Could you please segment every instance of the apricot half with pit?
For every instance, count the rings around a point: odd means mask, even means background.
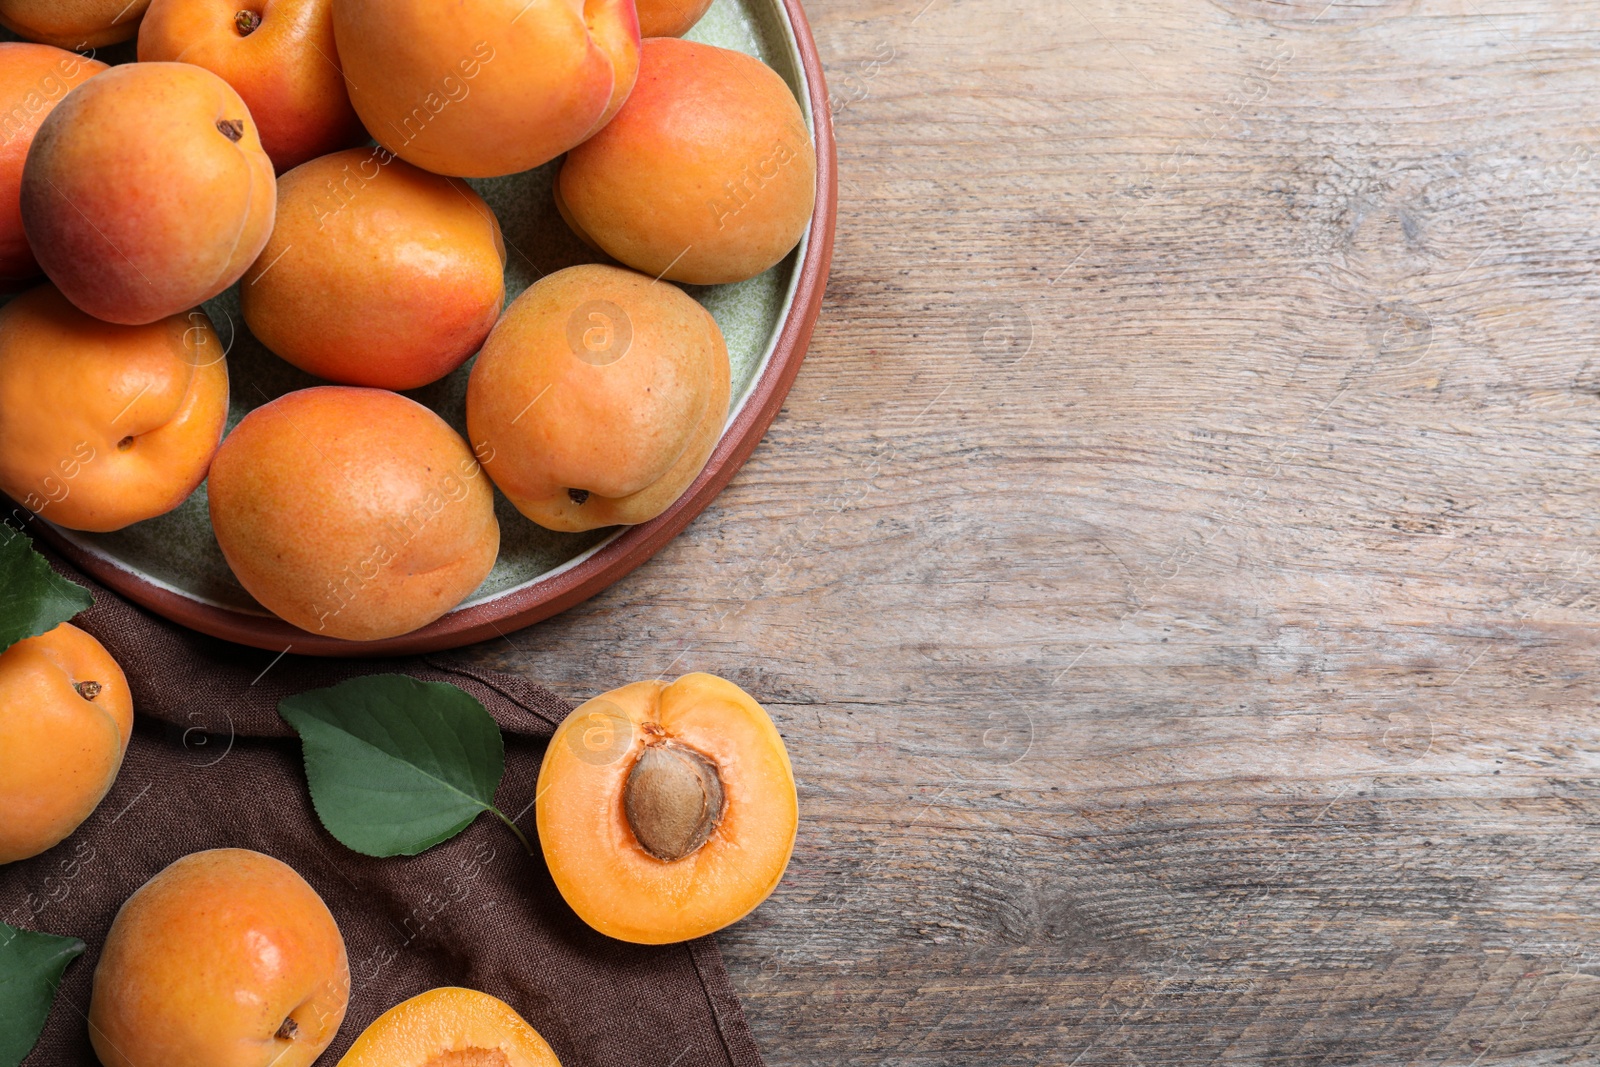
[[[465,988],[445,987],[419,994],[390,1009],[368,1026],[339,1063],[339,1067],[560,1067],[558,1058],[539,1033],[506,1003],[488,994]]]
[[[471,372],[467,396],[468,435],[494,482],[524,515],[550,530],[576,531],[649,521],[668,508],[699,475],[719,438],[729,407],[730,369],[723,334],[708,311],[681,290],[630,271],[603,265],[580,265],[547,275],[515,300],[490,335]]]
[[[244,849],[220,849],[193,853],[172,863],[129,897],[113,921],[94,975],[88,1019],[91,1042],[104,1067],[309,1067],[332,1040],[344,1018],[351,984],[346,951],[338,926],[318,893],[292,868],[271,856]]]
[[[793,773],[782,738],[765,710],[743,690],[725,679],[697,672],[672,682],[642,681],[592,699],[573,711],[553,736],[542,763],[535,817],[548,869],[565,900],[584,921],[603,934],[634,943],[659,944],[692,939],[736,922],[768,897],[780,881],[794,847],[798,808]]]
[[[19,641],[0,654],[0,812],[0,864],[35,856],[65,839],[94,811],[114,782],[130,739],[133,717],[131,696],[124,672],[94,636],[64,622],[45,634]]]

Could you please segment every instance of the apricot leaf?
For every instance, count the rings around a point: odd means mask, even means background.
[[[387,674],[357,678],[280,701],[279,714],[300,734],[312,802],[324,827],[345,846],[368,856],[415,855],[458,834],[485,810],[504,821],[532,852],[522,833],[492,803],[504,770],[504,745],[498,726],[480,702],[456,686]]]
[[[93,599],[88,590],[58,575],[33,547],[27,536],[7,525],[0,529],[0,650],[26,638],[46,633],[93,605]]]
[[[18,1067],[36,1045],[52,1007],[63,973],[70,962],[85,951],[86,945],[81,940],[21,930],[0,922],[0,1067]]]

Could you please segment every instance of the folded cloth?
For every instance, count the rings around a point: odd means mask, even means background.
[[[317,660],[245,648],[187,631],[142,610],[50,555],[58,571],[93,591],[96,605],[73,621],[104,643],[128,675],[137,716],[133,737],[118,779],[96,812],[67,840],[36,858],[0,867],[0,921],[29,930],[80,937],[90,947],[67,971],[48,1024],[24,1067],[88,1067],[95,1062],[86,1027],[93,970],[108,929],[123,900],[172,861],[197,850],[235,846],[264,852],[291,865],[322,895],[344,933],[353,985],[347,1018],[320,1064],[335,1064],[365,1027],[394,1004],[436,986],[466,986],[504,999],[546,1037],[565,1067],[758,1067],[762,1062],[712,937],[655,948],[614,941],[590,929],[564,904],[541,857],[531,857],[499,821],[483,815],[459,836],[416,857],[373,859],[348,850],[322,829],[310,802],[298,740],[275,711],[280,698],[364,674],[395,672],[460,686],[483,703],[506,735],[506,771],[496,802],[535,841],[532,808],[542,748],[572,704],[524,678],[473,667],[450,655],[377,660]]]

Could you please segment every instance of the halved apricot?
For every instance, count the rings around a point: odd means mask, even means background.
[[[723,928],[748,914],[774,891],[792,854],[799,810],[792,768],[782,739],[766,711],[736,684],[711,675],[696,672],[669,684],[658,680],[635,683],[594,698],[572,712],[553,736],[541,766],[536,815],[541,845],[555,883],[571,908],[595,930],[627,942],[659,944],[688,940]]]
[[[417,995],[388,1010],[368,1027],[339,1062],[338,1067],[560,1067],[558,1058],[539,1033],[506,1003],[488,994],[459,987],[442,987]]]

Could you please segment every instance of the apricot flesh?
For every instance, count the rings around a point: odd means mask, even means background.
[[[339,1067],[559,1067],[557,1056],[540,1034],[506,1003],[490,995],[466,988],[442,987],[414,996],[384,1013],[367,1028],[339,1062]]]
[[[19,641],[0,654],[0,812],[0,864],[36,856],[68,837],[95,810],[114,782],[130,738],[133,716],[131,695],[122,669],[95,638],[66,622],[46,633]]]
[[[579,236],[621,262],[651,276],[696,284],[730,283],[755,276],[777,264],[803,237],[813,212],[816,180],[815,150],[798,103],[786,83],[760,60],[738,52],[674,38],[651,38],[643,41],[637,85],[613,121],[567,155],[556,183],[557,205]]]
[[[499,316],[504,298],[504,246],[498,222],[486,203],[464,182],[421,170],[379,149],[355,149],[315,159],[279,179],[279,206],[273,234],[239,289],[244,317],[252,332],[275,353],[306,371],[334,382],[402,390],[419,387],[443,377],[477,351]]]
[[[276,204],[272,163],[261,147],[255,123],[240,96],[214,73],[186,63],[131,63],[109,69],[70,92],[40,125],[24,166],[21,199],[25,232],[43,271],[77,307],[104,321],[132,325],[146,324],[191,309],[232,285],[254,260],[270,234]]]
[[[23,165],[39,125],[73,86],[106,69],[105,64],[53,46],[10,42],[0,43],[0,288],[8,289],[41,273],[23,230],[20,199]]]
[[[635,0],[641,38],[668,37],[680,37],[692,29],[710,7],[713,0]]]
[[[0,24],[28,40],[75,50],[97,48],[131,39],[138,31],[141,19],[151,0],[0,0]]]
[[[545,860],[564,899],[585,922],[607,936],[642,944],[672,943],[701,936],[736,922],[767,898],[781,879],[794,845],[798,811],[793,772],[781,737],[764,708],[731,682],[708,674],[689,674],[670,684],[657,680],[636,683],[592,699],[570,714],[550,742],[541,769],[536,818]],[[680,768],[666,771],[676,781],[654,785],[656,811],[639,805],[639,776],[661,773],[647,765],[662,753]],[[683,771],[685,751],[713,769],[723,799],[703,787],[698,771]]]
[[[411,632],[449,611],[482,582],[494,564],[500,541],[490,485],[465,443],[438,415],[412,400],[384,390],[329,385],[292,392],[250,412],[226,438],[213,463],[208,487],[212,525],[225,558],[245,589],[268,609],[303,630],[351,640],[374,640]]]
[[[333,33],[331,0],[152,0],[138,32],[138,58],[140,62],[173,61],[195,64],[216,73],[238,92],[258,124],[261,144],[280,173],[321,155],[365,141],[366,134],[347,96]]]
[[[31,510],[67,528],[100,532],[114,530],[175,509],[203,481],[222,434],[228,407],[228,377],[222,346],[205,314],[197,310],[142,326],[121,326],[100,321],[75,308],[51,285],[27,291],[0,310],[0,490]]]
[[[648,521],[667,509],[698,476],[719,439],[729,407],[730,374],[726,345],[712,315],[680,289],[619,268],[592,264],[573,267],[547,275],[514,301],[485,343],[469,379],[467,401],[468,434],[495,483],[524,515],[546,528],[571,531]]]
[[[345,946],[336,922],[317,892],[293,869],[270,856],[244,849],[217,849],[184,856],[153,877],[122,905],[109,931],[94,977],[88,1020],[91,1042],[104,1067],[309,1067],[335,1037],[346,1010],[351,982]]]

